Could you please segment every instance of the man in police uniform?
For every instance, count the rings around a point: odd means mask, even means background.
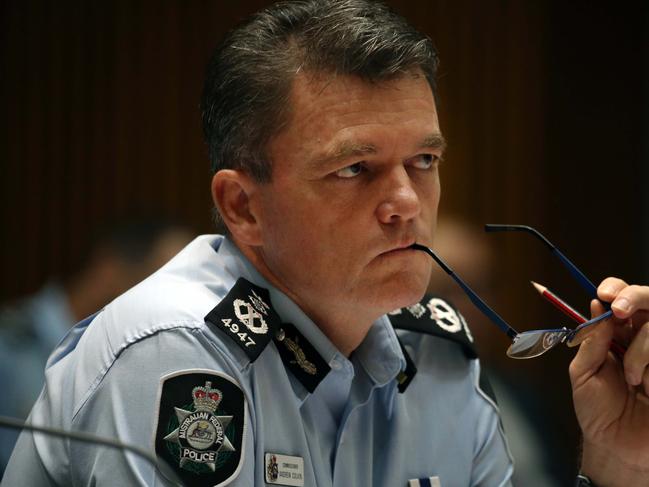
[[[172,466],[186,485],[398,486],[403,485],[480,486],[509,485],[512,467],[494,403],[480,386],[480,371],[465,321],[441,298],[423,298],[431,264],[425,254],[409,249],[414,242],[431,245],[440,193],[438,166],[444,147],[434,101],[434,78],[437,61],[429,40],[381,5],[361,0],[333,1],[313,0],[270,7],[230,34],[217,51],[210,65],[204,98],[204,121],[213,167],[212,194],[228,236],[203,236],[194,241],[163,269],[89,319],[79,324],[48,359],[46,387],[31,413],[31,422],[115,437],[153,451]],[[649,289],[609,279],[600,286],[600,298],[611,303],[619,319],[606,323],[582,345],[571,367],[576,411],[584,432],[583,470],[597,485],[646,485],[649,481],[649,375],[645,370],[649,356]],[[3,485],[157,485],[167,482],[152,466],[129,453],[23,433],[10,462]],[[630,315],[635,319],[623,368],[607,351],[611,336]]]

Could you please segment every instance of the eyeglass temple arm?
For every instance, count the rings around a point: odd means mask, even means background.
[[[457,284],[461,287],[476,307],[513,340],[519,333],[508,325],[506,321],[502,318],[477,295],[461,278],[459,278],[447,264],[428,247],[415,243],[410,248],[423,251],[433,258],[440,267],[455,280]]]
[[[558,258],[577,281],[587,292],[592,299],[597,299],[597,288],[581,271],[542,234],[532,227],[524,225],[513,225],[491,224],[485,224],[485,232],[516,231],[520,231],[528,233],[534,236],[542,242]]]

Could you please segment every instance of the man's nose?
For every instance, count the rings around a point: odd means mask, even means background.
[[[421,209],[419,196],[416,191],[411,178],[405,166],[399,166],[392,169],[384,175],[380,190],[382,198],[377,208],[377,217],[381,223],[389,224],[404,220],[410,220],[419,214]]]

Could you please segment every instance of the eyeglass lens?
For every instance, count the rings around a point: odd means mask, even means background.
[[[511,358],[522,359],[534,358],[541,355],[558,344],[564,341],[570,331],[566,328],[555,330],[535,330],[519,333],[514,339],[507,351],[507,355]]]

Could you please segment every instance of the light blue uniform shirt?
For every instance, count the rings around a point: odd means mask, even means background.
[[[244,391],[246,420],[241,457],[241,468],[228,486],[265,486],[265,454],[269,453],[303,458],[305,486],[407,486],[410,479],[438,478],[441,486],[508,486],[513,468],[494,403],[479,389],[479,361],[467,358],[455,342],[419,333],[399,331],[399,336],[419,370],[404,393],[398,393],[396,377],[407,365],[394,329],[386,315],[375,322],[350,360],[341,354],[319,329],[288,297],[270,285],[228,240],[218,236],[202,236],[194,241],[159,271],[108,305],[96,318],[77,324],[51,356],[46,367],[46,384],[30,416],[31,423],[89,432],[154,450],[162,377],[181,371],[205,370],[230,377]],[[21,435],[1,485],[167,485],[150,464],[133,454],[25,432]],[[292,323],[332,369],[311,394],[284,364],[273,341],[268,344],[254,362],[226,333],[206,324],[205,316],[223,299],[240,276],[269,291],[273,308],[284,323]]]

